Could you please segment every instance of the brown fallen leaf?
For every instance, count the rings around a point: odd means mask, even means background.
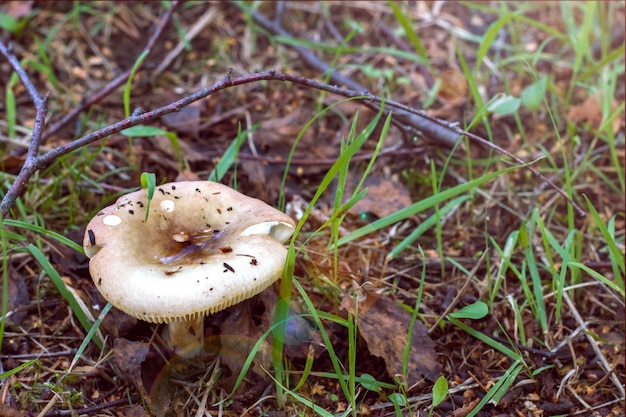
[[[32,7],[35,1],[12,1],[10,2],[6,2],[0,9],[1,12],[14,18],[17,19],[23,18],[29,16],[32,12]]]
[[[452,69],[448,69],[440,73],[436,78],[441,80],[441,86],[438,95],[442,100],[450,102],[457,102],[464,98],[467,92],[467,82],[465,76],[459,71]]]
[[[405,310],[398,304],[386,296],[373,293],[368,293],[364,301],[359,302],[358,311],[355,300],[350,297],[344,297],[341,306],[357,317],[357,327],[360,334],[365,340],[371,354],[384,359],[389,376],[402,375],[402,367],[404,350],[407,343],[411,314]],[[411,345],[408,358],[406,381],[410,388],[424,377],[434,381],[441,373],[441,365],[438,361],[438,356],[435,350],[435,345],[428,335],[427,328],[421,321],[415,321],[411,339]]]
[[[141,366],[149,352],[149,348],[147,343],[139,341],[135,342],[122,338],[117,338],[114,340],[113,355],[113,362],[117,367],[125,378],[130,383],[143,395],[145,391],[143,382],[141,376]]]
[[[571,122],[576,123],[587,122],[593,130],[597,130],[603,121],[603,116],[601,106],[598,97],[603,98],[604,93],[600,90],[599,94],[591,94],[580,104],[570,108],[567,114],[567,119]],[[622,118],[616,116],[612,126],[614,133],[616,133],[621,129]],[[613,98],[611,106],[612,111],[616,109],[618,104]]]
[[[164,124],[170,129],[178,133],[189,135],[193,138],[198,138],[199,136],[201,120],[201,113],[204,106],[204,102],[200,101],[191,104],[180,109],[180,111],[175,112],[164,115],[161,119]]]
[[[29,295],[27,287],[24,281],[24,277],[9,262],[8,267],[8,292],[7,297],[8,303],[7,307],[6,324],[13,326],[18,326],[26,316],[26,309],[20,308],[29,304]],[[2,275],[2,270],[0,267],[0,275]],[[3,296],[2,292],[0,292],[0,296]]]
[[[403,184],[387,179],[371,175],[365,179],[363,186],[368,188],[368,194],[358,202],[351,210],[354,214],[372,213],[380,218],[385,217],[405,208],[413,203],[409,191]]]
[[[453,417],[464,417],[468,415],[472,410],[474,410],[481,398],[477,398],[467,403],[464,403],[461,408],[460,408],[456,410],[449,416]]]
[[[124,407],[117,411],[118,417],[149,417],[149,416],[143,406],[138,404]]]
[[[0,417],[24,417],[27,415],[15,410],[9,406],[4,404],[0,404]]]
[[[230,376],[221,380],[229,389],[233,386],[248,356],[269,326],[269,323],[256,324],[251,313],[250,303],[263,302],[265,294],[272,291],[271,289],[263,292],[256,297],[239,304],[234,308],[226,320],[221,324],[219,337],[221,346],[220,355],[222,362],[231,372]],[[271,347],[267,339],[262,342],[253,362],[252,370],[260,376],[265,377],[265,370],[271,369],[272,360],[271,355]]]

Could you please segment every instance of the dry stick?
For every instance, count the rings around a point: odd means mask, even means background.
[[[36,113],[32,138],[28,148],[27,154],[24,165],[31,163],[38,153],[41,142],[40,141],[47,111],[47,104],[48,94],[41,98],[33,83],[15,55],[12,54],[11,45],[7,46],[2,42],[0,42],[0,52],[6,57],[27,90],[30,97],[36,109]]]
[[[469,286],[478,270],[484,261],[489,251],[485,250],[482,254],[474,267],[470,272],[463,286],[449,305],[443,313],[439,317],[436,321],[430,328],[428,331],[429,334],[433,332],[434,329],[438,328],[439,323],[449,314],[459,301]]]
[[[222,80],[213,85],[160,108],[147,112],[134,114],[127,118],[68,143],[53,149],[41,155],[26,161],[16,179],[4,197],[0,206],[2,217],[6,216],[17,198],[23,191],[28,181],[35,171],[46,168],[58,158],[93,142],[135,125],[150,123],[169,113],[180,111],[183,107],[217,92],[230,87],[261,81],[276,81],[289,82],[324,91],[341,96],[352,98],[360,98],[362,103],[368,104],[384,102],[386,106],[402,109],[409,112],[420,112],[399,103],[368,94],[364,95],[360,92],[344,89],[326,84],[298,75],[269,70],[262,72],[231,78],[229,74]],[[533,173],[549,183],[554,188],[563,195],[584,215],[584,213],[566,194],[533,168],[528,166]],[[457,127],[455,131],[493,146],[496,146],[475,135],[469,133]],[[520,163],[524,162],[502,148],[494,147]]]
[[[596,341],[587,330],[587,323],[583,320],[574,303],[571,299],[568,292],[564,290],[563,298],[568,305],[571,313],[578,324],[582,327],[585,332],[585,335],[589,343],[596,355],[596,358],[599,362],[601,366],[605,371],[618,390],[622,401],[626,395],[626,390],[608,362],[605,356],[599,347]]]
[[[478,136],[465,131],[455,123],[451,123],[433,117],[421,110],[414,109],[391,101],[385,101],[385,105],[392,105],[399,111],[394,112],[394,118],[420,131],[427,136],[449,146],[454,146],[461,134],[492,148],[503,154],[507,155],[519,164],[524,164],[524,161],[502,148]],[[314,68],[324,73],[329,73],[331,81],[357,91],[366,96],[370,96],[370,103],[364,102],[368,107],[378,110],[377,106],[371,106],[371,101],[381,101],[370,94],[363,86],[333,69],[329,65],[318,58],[307,49],[299,46],[290,46],[301,55],[304,61]],[[271,21],[255,10],[250,10],[251,16],[255,22],[268,31],[276,35],[287,37],[293,37],[293,35],[284,29],[276,19]],[[571,199],[564,190],[558,187],[551,181],[531,166],[527,166],[533,175],[539,178],[570,202],[579,216],[584,217],[585,213],[580,206]],[[234,5],[243,10],[237,1]]]
[[[443,144],[449,147],[453,147],[460,138],[459,134],[451,129],[453,125],[445,121],[431,117],[425,117],[420,113],[400,111],[393,114],[395,119],[394,123],[398,121],[405,124],[400,128],[405,131],[413,129],[419,131],[426,136]],[[290,45],[302,58],[308,65],[324,74],[329,74],[331,82],[342,85],[366,95],[370,95],[367,89],[352,79],[347,77],[335,70],[329,65],[315,56],[311,51],[306,48],[295,45]],[[251,16],[255,22],[266,30],[276,35],[287,37],[295,37],[283,28],[277,20],[271,21],[255,10],[250,11]],[[232,3],[241,10],[243,9],[238,2]],[[414,136],[414,131],[409,133]],[[378,111],[377,106],[373,110]]]
[[[102,90],[83,101],[75,108],[47,129],[43,136],[42,141],[44,141],[69,123],[87,108],[100,101],[105,97],[112,93],[115,89],[126,82],[132,71],[131,67],[107,84]],[[142,53],[151,52],[158,39],[160,38],[171,19],[172,15],[179,3],[178,0],[175,0],[170,3],[170,6],[159,23],[155,31],[142,52]],[[142,68],[146,61],[145,58],[135,71],[139,71]]]
[[[212,22],[218,13],[217,9],[211,6],[208,11],[203,14],[185,34],[185,39],[181,39],[177,46],[171,50],[163,60],[159,64],[155,70],[150,74],[154,78],[158,77],[179,55],[183,50],[187,44],[187,42],[191,42],[198,34],[202,32],[207,25]]]
[[[45,413],[43,417],[57,417],[79,415],[90,415],[98,413],[100,411],[117,409],[121,406],[130,405],[140,403],[142,396],[138,395],[134,395],[129,398],[125,397],[104,403],[71,410],[58,410]]]

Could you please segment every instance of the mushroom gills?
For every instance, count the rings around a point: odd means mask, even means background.
[[[289,238],[293,234],[294,226],[281,221],[270,221],[268,222],[261,222],[248,227],[241,233],[241,236],[258,235],[268,235],[280,242],[283,242]]]

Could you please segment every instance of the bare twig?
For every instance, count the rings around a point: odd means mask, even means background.
[[[591,347],[594,351],[596,355],[595,359],[599,362],[600,366],[606,372],[618,391],[622,400],[623,400],[626,395],[625,389],[622,383],[616,375],[601,349],[596,341],[587,330],[587,325],[582,318],[575,305],[572,301],[567,291],[564,290],[563,297],[576,321],[583,329],[585,331],[585,335]]]
[[[140,403],[142,397],[139,395],[134,395],[129,398],[125,397],[115,400],[81,408],[66,410],[58,410],[46,413],[44,417],[56,417],[78,415],[92,415],[104,410],[115,409],[119,408],[121,406],[130,405],[134,403]]]
[[[216,7],[211,6],[194,24],[187,32],[185,35],[185,39],[181,39],[177,46],[171,50],[152,73],[151,75],[156,78],[160,74],[177,58],[184,49],[187,43],[194,39],[197,35],[203,31],[205,27],[211,23],[219,13]]]
[[[135,125],[150,123],[169,113],[180,111],[184,107],[203,98],[230,87],[261,81],[274,81],[291,82],[295,84],[317,89],[341,96],[359,99],[363,104],[383,104],[393,109],[399,109],[409,113],[424,113],[402,104],[365,93],[348,90],[297,75],[270,70],[233,78],[229,74],[222,80],[213,85],[160,108],[147,112],[134,114],[127,118],[80,138],[51,150],[39,156],[27,159],[16,179],[4,197],[0,206],[2,217],[6,216],[17,198],[24,190],[27,182],[36,171],[47,167],[60,157],[100,139]],[[447,125],[440,127],[453,130],[457,135],[466,135],[473,139],[492,147],[510,157],[519,163],[524,163],[521,159],[516,157],[509,152],[488,142],[484,139],[456,127]],[[528,169],[565,197],[577,210],[579,214],[584,215],[583,211],[560,189],[531,166],[527,166]],[[430,118],[433,123],[439,123],[434,119]]]
[[[490,250],[485,250],[479,259],[476,263],[474,267],[470,272],[464,284],[452,301],[427,332],[430,334],[434,331],[433,330],[438,328],[439,324],[452,310],[461,299],[467,289],[472,282],[474,277],[484,261],[486,257]]]
[[[69,123],[87,108],[100,101],[105,97],[112,93],[119,86],[126,82],[132,71],[132,66],[110,82],[101,90],[97,93],[81,102],[81,104],[68,113],[61,119],[56,122],[47,130],[43,136],[42,141],[44,141]],[[158,39],[160,38],[171,19],[172,15],[179,3],[178,0],[175,0],[170,3],[170,7],[165,13],[155,31],[142,52],[142,54],[151,52]],[[139,66],[136,71],[140,70],[146,61],[145,59]]]
[[[44,97],[40,97],[34,85],[30,80],[29,76],[21,65],[18,59],[12,54],[10,45],[6,46],[0,41],[0,51],[7,59],[27,90],[30,97],[36,109],[36,113],[33,132],[26,159],[26,164],[37,155],[41,141],[39,140],[35,140],[35,138],[41,138],[42,130],[44,126],[45,116],[47,112],[47,93]]]

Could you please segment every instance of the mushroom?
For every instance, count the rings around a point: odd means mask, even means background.
[[[134,317],[148,322],[168,324],[165,337],[178,355],[186,357],[194,356],[202,350],[204,337],[204,316],[224,309],[259,293],[276,281],[282,274],[287,252],[283,244],[293,233],[296,224],[289,216],[257,199],[246,196],[224,185],[208,181],[187,181],[158,185],[150,202],[147,220],[148,198],[144,189],[121,196],[116,203],[101,210],[87,225],[83,246],[86,254],[90,259],[89,270],[94,283],[104,298],[117,308]]]

